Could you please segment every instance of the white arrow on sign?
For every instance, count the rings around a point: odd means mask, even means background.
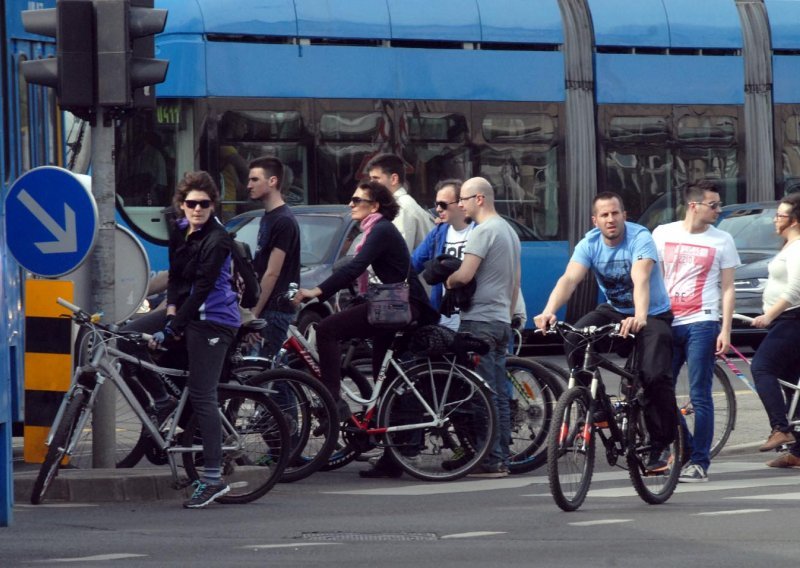
[[[66,203],[64,204],[65,222],[65,228],[61,227],[27,192],[24,188],[18,193],[18,198],[28,209],[53,235],[57,239],[54,241],[33,243],[43,254],[64,253],[73,253],[77,251],[77,234],[75,213]]]

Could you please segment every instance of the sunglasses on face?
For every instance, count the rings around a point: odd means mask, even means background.
[[[457,201],[450,202],[440,201],[436,201],[435,203],[435,207],[443,210],[447,209],[450,204],[455,204],[459,202]]]
[[[352,197],[350,201],[351,203],[355,205],[359,205],[363,202],[370,203],[374,202],[374,200],[365,198],[356,197]]]
[[[202,200],[185,200],[184,203],[187,208],[191,209],[195,209],[199,205],[203,209],[207,209],[212,205],[212,201],[208,199]]]
[[[721,209],[724,205],[725,204],[721,201],[715,201],[710,203],[700,202],[694,201],[696,202],[691,202],[697,205],[704,205],[710,208],[711,209]]]

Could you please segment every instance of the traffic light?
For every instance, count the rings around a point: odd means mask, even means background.
[[[129,108],[134,106],[134,92],[138,90],[148,94],[152,91],[152,86],[165,80],[169,61],[154,59],[150,54],[154,54],[154,35],[162,31],[166,23],[167,10],[153,9],[153,0],[94,0],[97,36],[97,83],[98,105],[111,108]]]
[[[23,26],[28,32],[56,38],[56,58],[22,61],[21,70],[28,83],[44,85],[56,89],[60,107],[82,117],[95,107],[94,24],[93,0],[59,0],[54,9],[28,10],[22,12]]]

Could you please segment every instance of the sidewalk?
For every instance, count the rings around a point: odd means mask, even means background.
[[[182,500],[189,497],[189,490],[176,491],[171,487],[172,479],[168,466],[153,466],[145,458],[137,467],[130,469],[62,469],[48,491],[47,502],[94,502],[123,501]],[[726,445],[720,453],[720,457],[758,453],[757,449],[767,437],[769,430],[765,413],[757,395],[740,384],[734,384],[737,403],[737,418],[735,427]],[[14,498],[16,503],[28,503],[34,482],[41,465],[22,462],[22,438],[14,438]],[[768,452],[764,457],[764,462],[775,456]],[[532,475],[542,475],[544,470],[536,470]]]

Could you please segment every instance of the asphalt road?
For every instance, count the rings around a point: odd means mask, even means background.
[[[702,566],[796,566],[796,513],[800,495],[800,470],[774,470],[763,466],[764,455],[718,458],[711,469],[711,481],[704,484],[681,484],[669,503],[658,506],[647,505],[636,496],[624,471],[599,466],[585,505],[576,513],[563,513],[552,501],[544,472],[496,480],[467,479],[448,483],[423,483],[405,476],[394,480],[362,480],[355,472],[365,464],[353,464],[336,472],[320,473],[295,484],[280,484],[262,500],[246,505],[212,505],[204,510],[184,510],[174,501],[132,503],[16,505],[14,526],[0,530],[0,566],[187,566],[350,566],[365,562],[375,566],[455,567],[474,566],[616,566],[647,567]]]

